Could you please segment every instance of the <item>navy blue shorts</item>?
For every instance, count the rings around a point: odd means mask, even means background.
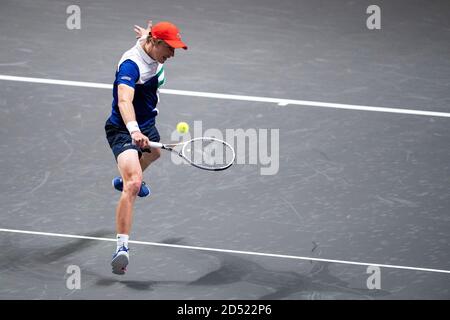
[[[143,151],[137,146],[133,144],[131,136],[126,128],[120,128],[114,124],[108,119],[105,124],[105,130],[107,139],[110,146],[115,157],[116,161],[119,154],[126,150],[131,149],[137,150],[140,158]],[[160,136],[158,131],[154,124],[146,127],[140,127],[141,132],[148,137],[150,141],[156,142],[160,142]]]

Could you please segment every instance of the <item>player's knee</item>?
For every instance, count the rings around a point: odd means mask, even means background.
[[[124,191],[134,196],[135,196],[139,193],[141,186],[142,182],[142,178],[138,177],[134,177],[126,181],[124,181]]]

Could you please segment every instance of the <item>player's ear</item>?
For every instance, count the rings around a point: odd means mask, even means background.
[[[164,40],[158,39],[153,39],[155,40],[154,44],[156,45],[160,45],[163,41]]]

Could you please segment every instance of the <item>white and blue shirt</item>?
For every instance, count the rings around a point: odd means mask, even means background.
[[[133,103],[137,123],[141,126],[146,126],[155,124],[155,118],[159,112],[156,106],[159,100],[159,89],[165,82],[165,77],[163,65],[152,59],[144,50],[141,45],[147,39],[143,37],[139,39],[134,47],[124,53],[118,64],[113,89],[113,93],[112,112],[110,118],[111,122],[120,127],[126,128],[120,113],[118,105],[118,84],[125,84],[135,89]]]

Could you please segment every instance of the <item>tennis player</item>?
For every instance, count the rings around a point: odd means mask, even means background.
[[[141,151],[149,148],[149,141],[159,142],[160,138],[158,131],[155,125],[155,118],[159,112],[156,106],[159,100],[159,89],[165,82],[164,62],[175,55],[175,49],[179,48],[188,49],[181,39],[179,29],[172,22],[161,22],[153,26],[149,25],[147,29],[135,26],[135,31],[141,35],[134,47],[124,53],[118,64],[113,89],[112,113],[105,123],[106,136],[116,160],[120,176],[113,179],[113,186],[122,193],[116,210],[117,248],[112,259],[112,272],[116,274],[124,274],[129,261],[129,250],[128,243],[133,214],[133,206],[137,196],[146,198],[150,193],[150,188],[143,181],[143,171],[154,161],[160,157],[160,149],[150,148],[150,153]]]

